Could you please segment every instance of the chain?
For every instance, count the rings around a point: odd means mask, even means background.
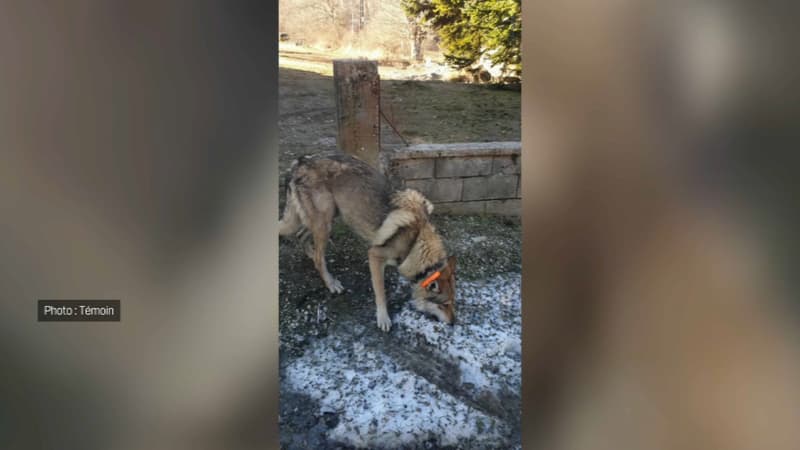
[[[391,128],[394,132],[403,142],[406,146],[410,145],[385,114],[383,110],[382,105],[379,105],[379,110],[380,114],[386,122]]]

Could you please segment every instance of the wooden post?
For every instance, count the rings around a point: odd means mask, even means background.
[[[337,112],[338,135],[337,143],[340,150],[361,159],[376,168],[380,170],[380,83],[376,61],[360,60],[333,60],[333,67]]]

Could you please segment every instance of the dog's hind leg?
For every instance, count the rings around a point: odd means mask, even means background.
[[[327,269],[325,258],[325,250],[327,242],[327,238],[328,232],[323,235],[318,236],[314,233],[314,254],[313,259],[316,267],[327,287],[332,293],[341,293],[344,289],[342,285]]]
[[[317,193],[313,200],[314,207],[312,211],[308,211],[309,216],[307,225],[311,232],[313,239],[313,260],[316,267],[327,288],[333,293],[340,293],[344,290],[342,284],[334,277],[328,271],[325,259],[325,251],[328,241],[336,208],[332,195],[329,193]]]
[[[302,227],[300,216],[297,210],[298,206],[293,195],[290,191],[287,196],[286,204],[284,207],[283,215],[279,222],[279,236],[287,236],[297,232]]]
[[[305,253],[309,259],[314,260],[314,249],[313,238],[308,228],[302,226],[296,235]]]

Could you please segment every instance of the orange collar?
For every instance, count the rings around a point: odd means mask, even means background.
[[[441,276],[441,269],[442,271],[447,263],[444,261],[439,261],[427,267],[409,280],[413,283],[420,283],[423,288],[426,287],[434,281]]]
[[[421,285],[424,289],[425,288],[430,284],[441,276],[441,271],[437,270],[427,278],[423,281],[422,280]]]

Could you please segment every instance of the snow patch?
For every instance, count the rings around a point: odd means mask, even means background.
[[[441,446],[457,445],[473,448],[517,447],[519,436],[514,436],[508,418],[489,407],[479,407],[480,399],[488,395],[497,397],[500,405],[509,394],[518,399],[521,380],[520,347],[520,275],[511,273],[480,282],[457,282],[457,323],[452,327],[431,319],[407,305],[392,318],[394,326],[387,345],[402,346],[416,356],[415,346],[424,347],[425,354],[458,368],[459,374],[444,374],[449,393],[411,367],[382,352],[367,349],[361,341],[347,341],[335,336],[329,336],[314,343],[305,353],[286,368],[285,381],[292,390],[306,394],[319,403],[320,412],[335,412],[339,417],[339,423],[327,432],[330,440],[358,447],[393,448],[417,444],[433,439]]]
[[[451,327],[432,320],[407,305],[394,321],[403,333],[424,338],[422,345],[432,348],[444,358],[457,361],[461,370],[462,384],[468,383],[473,385],[476,391],[488,391],[498,395],[503,388],[519,392],[521,375],[520,350],[521,326],[520,275],[514,274],[498,276],[481,282],[457,282],[456,316],[457,324]]]

